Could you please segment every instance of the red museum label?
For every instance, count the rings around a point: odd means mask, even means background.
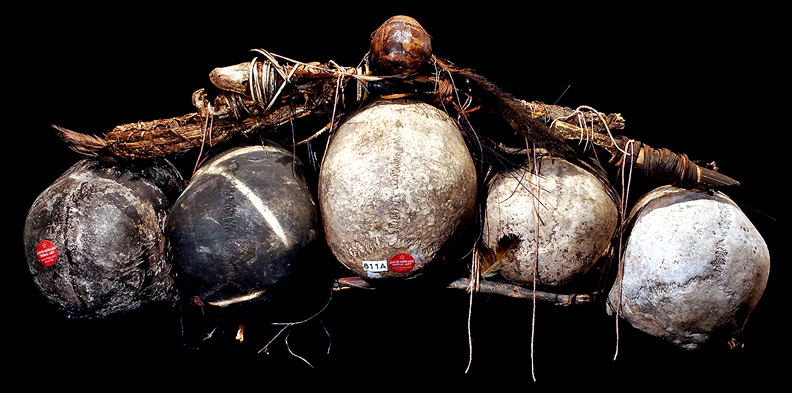
[[[414,268],[415,264],[414,258],[410,254],[404,253],[400,253],[393,256],[388,262],[388,269],[393,272],[398,273],[405,273],[410,271]]]
[[[57,260],[58,256],[58,252],[56,246],[52,242],[47,240],[42,240],[38,245],[36,249],[36,254],[38,259],[43,265],[47,266],[51,266],[55,264]]]

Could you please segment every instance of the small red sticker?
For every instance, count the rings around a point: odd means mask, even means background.
[[[399,253],[392,257],[388,262],[388,269],[393,272],[398,273],[405,273],[410,271],[414,268],[415,264],[414,258],[410,254],[404,253]]]
[[[47,266],[51,266],[55,264],[57,260],[58,256],[58,252],[56,246],[52,242],[47,240],[44,240],[39,243],[37,247],[36,252],[38,259],[43,265]]]

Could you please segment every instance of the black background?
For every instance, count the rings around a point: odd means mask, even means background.
[[[787,179],[782,161],[788,127],[785,77],[780,74],[780,29],[763,14],[741,8],[695,9],[666,6],[621,6],[617,8],[530,5],[508,6],[485,1],[472,7],[453,3],[434,10],[426,6],[392,7],[364,3],[321,7],[296,2],[281,7],[211,3],[186,5],[182,9],[120,5],[79,8],[67,5],[27,10],[13,31],[4,64],[6,173],[13,178],[7,190],[12,196],[5,297],[10,312],[3,319],[6,341],[12,344],[10,378],[27,378],[34,383],[94,383],[105,377],[132,386],[154,376],[169,376],[179,383],[224,380],[232,386],[243,381],[279,379],[298,384],[306,379],[286,379],[284,372],[306,374],[327,371],[313,382],[346,388],[389,386],[394,380],[417,383],[419,374],[444,383],[475,377],[493,384],[522,383],[526,389],[546,383],[621,387],[694,380],[708,383],[767,382],[778,378],[788,340],[783,328],[785,255],[781,245],[787,208],[781,204]],[[573,107],[585,104],[605,113],[620,112],[628,122],[623,133],[651,145],[687,153],[691,158],[717,162],[722,171],[743,183],[726,193],[739,203],[766,239],[773,263],[767,290],[748,323],[745,348],[698,353],[679,350],[620,324],[619,358],[613,360],[616,343],[615,321],[605,314],[604,306],[566,308],[541,304],[537,310],[534,350],[537,384],[530,383],[531,302],[477,294],[473,306],[473,363],[468,375],[467,294],[452,289],[403,294],[339,291],[321,317],[330,339],[316,322],[292,328],[290,347],[317,367],[313,370],[288,352],[280,337],[267,355],[255,353],[277,333],[278,327],[251,329],[243,345],[222,331],[202,351],[184,347],[183,339],[205,327],[194,315],[183,321],[177,309],[155,305],[98,322],[62,319],[41,297],[28,274],[21,239],[26,212],[40,193],[80,157],[61,143],[50,124],[99,135],[119,124],[177,116],[194,111],[189,98],[195,89],[211,86],[207,76],[213,68],[251,60],[253,47],[301,60],[357,65],[368,49],[368,36],[387,18],[400,13],[415,17],[433,37],[434,54],[473,69],[520,98]],[[175,160],[181,168],[191,168],[195,158],[188,155]]]

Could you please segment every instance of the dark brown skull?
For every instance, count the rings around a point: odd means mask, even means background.
[[[417,21],[411,17],[399,15],[390,18],[372,33],[370,40],[370,66],[377,73],[384,75],[409,75],[417,72],[432,55],[431,37]]]

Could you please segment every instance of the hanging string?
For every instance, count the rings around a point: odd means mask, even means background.
[[[614,361],[618,356],[620,339],[619,322],[621,307],[622,289],[623,267],[622,253],[623,249],[623,240],[625,228],[625,224],[627,220],[627,210],[629,193],[632,177],[632,171],[634,167],[636,145],[641,143],[631,139],[625,144],[625,153],[620,162],[621,185],[622,193],[620,207],[621,212],[620,217],[622,221],[620,226],[618,238],[617,263],[617,271],[616,284],[618,289],[618,293],[614,312],[615,318],[616,345],[614,355]],[[609,301],[609,306],[613,308]]]

